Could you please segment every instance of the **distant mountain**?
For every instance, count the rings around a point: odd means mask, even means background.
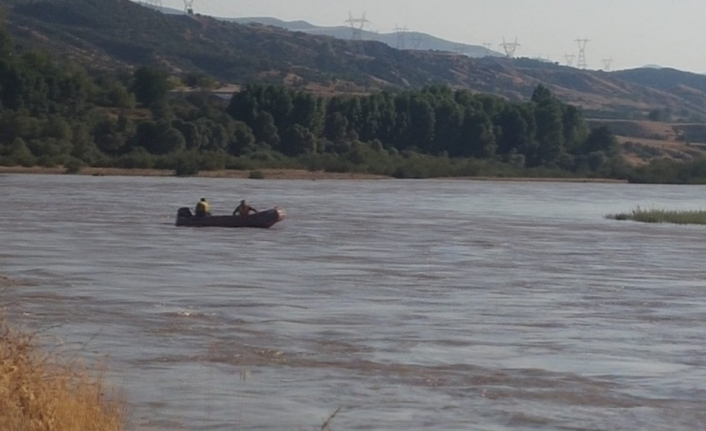
[[[653,109],[668,110],[680,118],[696,121],[706,119],[706,76],[669,69],[638,69],[630,71],[610,72],[580,70],[542,61],[494,57],[474,58],[446,51],[392,49],[388,44],[374,41],[353,41],[328,37],[261,24],[244,25],[204,16],[160,13],[126,0],[4,0],[6,26],[21,49],[38,48],[50,51],[56,58],[84,64],[88,68],[130,68],[136,65],[155,63],[177,75],[193,71],[203,72],[225,83],[240,84],[254,81],[284,84],[325,94],[340,93],[362,93],[384,89],[394,91],[438,84],[501,96],[513,100],[528,99],[538,84],[544,84],[562,100],[582,106],[589,116],[604,118],[645,118]],[[306,27],[301,21],[297,26]]]
[[[253,17],[251,18],[222,18],[224,20],[241,24],[253,24],[251,23],[273,26],[283,28],[288,30],[297,31],[313,32],[321,28],[304,21],[285,21],[270,17]]]
[[[488,56],[502,57],[499,52],[493,51],[481,46],[452,42],[425,33],[405,31],[403,35],[396,33],[380,33],[361,30],[360,35],[362,40],[375,41],[381,42],[396,48],[400,46],[405,49],[427,50],[453,52],[477,58]],[[273,18],[251,17],[244,18],[224,18],[228,21],[244,24],[259,24],[279,27],[292,31],[300,31],[315,35],[329,36],[346,40],[351,39],[353,30],[349,27],[345,26],[324,27],[316,26],[304,21],[297,21],[289,22]]]
[[[500,53],[481,46],[452,42],[425,33],[415,32],[405,32],[402,40],[404,44],[403,48],[408,49],[431,50],[453,52],[478,58],[488,56],[504,56]],[[270,17],[252,17],[236,18],[214,17],[218,19],[241,24],[257,24],[277,27],[292,31],[299,31],[315,35],[328,36],[346,40],[351,39],[352,31],[350,27],[342,26],[326,27],[313,25],[305,21],[285,21]],[[361,35],[362,40],[383,42],[389,46],[398,48],[400,40],[400,35],[396,33],[380,33],[362,30]],[[171,8],[162,7],[138,1],[138,4],[154,9],[167,14],[183,14],[183,11]]]
[[[175,15],[180,15],[184,14],[184,10],[183,10],[160,6],[136,0],[134,2],[142,6],[150,8],[166,14]]]

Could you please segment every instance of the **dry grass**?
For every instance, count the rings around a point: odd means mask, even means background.
[[[100,377],[95,377],[89,369],[76,363],[66,363],[53,356],[43,353],[33,336],[17,332],[1,320],[0,325],[0,431],[115,431],[124,430],[125,404],[120,396],[104,383]]]

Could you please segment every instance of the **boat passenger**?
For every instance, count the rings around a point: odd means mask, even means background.
[[[201,200],[196,204],[195,211],[195,216],[198,217],[204,217],[208,215],[210,215],[209,210],[209,205],[205,198],[201,198]]]
[[[255,209],[246,204],[246,200],[241,200],[240,205],[234,210],[233,215],[237,215],[246,216],[250,214],[250,212],[256,213],[259,212]]]

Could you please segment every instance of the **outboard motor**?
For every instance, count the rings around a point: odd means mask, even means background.
[[[186,207],[181,207],[183,208],[179,208],[177,214],[177,218],[190,218],[193,216],[190,208]]]

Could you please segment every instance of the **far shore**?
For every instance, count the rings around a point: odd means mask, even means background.
[[[247,179],[252,171],[261,171],[265,179],[288,180],[322,180],[326,179],[355,180],[389,179],[392,177],[361,173],[338,173],[319,171],[310,171],[301,169],[258,169],[256,170],[228,170],[202,171],[192,177],[209,178],[222,178]],[[129,176],[152,177],[175,177],[174,170],[148,169],[108,168],[86,167],[73,175],[96,176]],[[0,174],[19,174],[62,175],[66,174],[64,167],[36,167],[0,167]]]
[[[341,173],[318,171],[310,171],[302,169],[259,169],[265,179],[284,180],[376,180],[395,179],[389,176],[361,173]],[[628,181],[602,178],[523,177],[506,177],[478,176],[476,177],[451,177],[429,178],[436,180],[487,181],[520,182],[559,182],[582,183],[624,183]],[[94,176],[130,176],[153,177],[174,177],[174,170],[84,167],[75,175]],[[64,167],[0,167],[0,174],[21,174],[66,175]],[[194,177],[209,178],[221,178],[248,179],[252,170],[217,170],[215,171],[202,171]]]

